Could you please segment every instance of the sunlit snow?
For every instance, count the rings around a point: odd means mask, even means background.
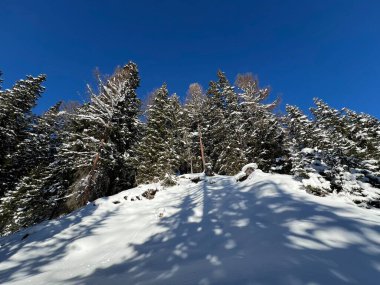
[[[0,239],[0,284],[226,284],[377,284],[380,276],[380,210],[362,209],[349,202],[333,196],[321,198],[307,194],[302,188],[302,184],[286,175],[266,174],[257,169],[245,182],[236,182],[235,177],[217,176],[194,184],[185,176],[179,179],[179,185],[165,189],[161,189],[153,200],[137,199],[145,189],[160,187],[156,185],[147,185],[128,190],[111,197],[99,199],[80,210],[59,219],[44,223]]]

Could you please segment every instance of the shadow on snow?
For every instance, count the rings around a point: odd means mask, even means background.
[[[82,208],[71,214],[56,220],[44,222],[40,224],[0,239],[0,262],[5,261],[12,256],[22,252],[23,260],[13,262],[12,266],[8,266],[6,269],[0,270],[0,284],[7,284],[7,282],[27,281],[29,276],[37,275],[44,272],[43,267],[63,258],[70,249],[71,245],[74,241],[93,234],[94,230],[100,227],[110,216],[116,214],[113,212],[107,212],[102,215],[91,215],[96,208],[91,206]],[[85,218],[88,219],[86,226],[81,226],[80,222]],[[28,233],[28,237],[24,240],[21,238]],[[41,242],[43,245],[43,251],[41,251]]]
[[[204,182],[198,184],[199,190],[195,195],[188,195],[184,197],[177,214],[161,219],[158,223],[168,230],[152,236],[149,240],[139,243],[125,245],[134,249],[135,255],[119,264],[96,270],[90,275],[77,277],[66,281],[73,284],[237,284],[377,284],[380,274],[380,242],[379,238],[380,226],[365,220],[353,220],[349,216],[351,210],[322,205],[301,199],[283,190],[281,186],[269,181],[262,181],[249,186],[244,183],[238,184],[238,188],[222,189],[237,184],[229,178],[221,176],[214,185]],[[199,220],[194,219],[194,214],[200,206],[203,214]],[[339,217],[336,212],[343,213]]]

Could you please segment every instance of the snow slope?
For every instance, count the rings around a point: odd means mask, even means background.
[[[301,185],[289,176],[268,174],[257,170],[247,181],[237,183],[233,177],[217,176],[195,184],[185,178],[180,179],[180,185],[159,191],[154,200],[131,200],[132,196],[140,195],[147,186],[135,188],[107,198],[102,198],[78,211],[56,220],[47,222],[0,239],[0,284],[205,284],[379,284],[380,276],[380,211],[363,209],[332,197],[321,198],[310,195],[301,190]],[[28,232],[29,236],[21,240]]]

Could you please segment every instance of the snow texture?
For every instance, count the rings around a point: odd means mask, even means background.
[[[380,276],[380,211],[375,209],[363,209],[333,196],[323,198],[310,195],[304,191],[301,183],[286,175],[267,174],[257,169],[249,179],[238,184],[233,177],[224,176],[204,177],[199,183],[192,183],[189,176],[179,177],[179,185],[165,189],[161,188],[153,200],[146,200],[140,196],[146,189],[155,189],[162,186],[152,184],[138,187],[107,198],[101,198],[81,209],[59,219],[43,223],[0,239],[0,284],[237,284],[377,284]]]

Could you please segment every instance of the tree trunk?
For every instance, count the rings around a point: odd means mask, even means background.
[[[206,164],[204,154],[204,150],[202,140],[202,135],[201,130],[199,124],[198,125],[198,129],[199,137],[200,147],[202,162],[203,166],[203,170],[205,173],[206,169]]]
[[[99,151],[97,152],[93,161],[93,165],[91,170],[89,173],[89,177],[88,182],[85,188],[82,198],[82,204],[85,205],[90,199],[90,195],[91,187],[93,182],[94,176],[96,172],[97,166],[100,159],[100,153],[104,146],[104,139],[102,139],[100,143]]]

